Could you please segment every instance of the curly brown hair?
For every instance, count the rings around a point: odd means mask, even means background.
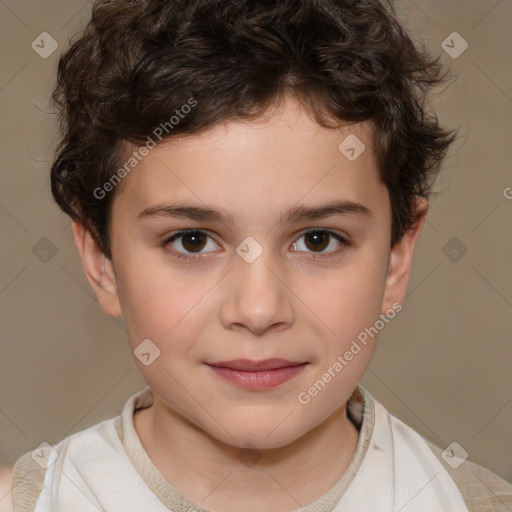
[[[63,211],[85,224],[105,255],[111,259],[109,236],[110,215],[114,192],[99,200],[95,191],[108,181],[120,165],[126,143],[141,145],[184,104],[194,97],[195,107],[160,139],[197,133],[225,121],[256,118],[287,95],[294,94],[319,126],[331,128],[342,123],[370,121],[373,133],[372,142],[381,179],[388,189],[392,213],[391,242],[392,247],[417,220],[416,196],[428,197],[441,163],[457,133],[440,128],[437,116],[425,110],[430,90],[443,82],[450,70],[411,40],[388,0],[96,0],[87,26],[59,61],[57,83],[52,97],[63,135],[51,171],[52,194]]]

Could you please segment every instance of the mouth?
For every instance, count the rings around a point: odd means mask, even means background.
[[[307,362],[299,362],[282,359],[269,359],[261,361],[256,361],[245,359],[236,359],[238,360],[225,361],[210,363],[206,363],[217,375],[232,384],[245,389],[255,390],[273,388],[279,386],[293,377],[305,369],[308,364]]]

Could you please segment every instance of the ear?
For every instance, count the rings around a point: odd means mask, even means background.
[[[417,213],[417,219],[414,225],[406,232],[401,240],[391,249],[383,303],[381,313],[384,314],[397,302],[401,304],[403,302],[409,282],[413,254],[418,239],[424,225],[428,208],[428,201],[424,198],[418,196],[416,209]]]
[[[79,221],[73,220],[72,225],[72,229],[74,241],[80,255],[87,278],[95,294],[100,306],[105,313],[110,316],[115,317],[122,315],[115,275],[111,260],[107,258],[101,250],[88,229]]]

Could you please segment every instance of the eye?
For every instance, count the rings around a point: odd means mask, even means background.
[[[202,254],[202,250],[205,248],[215,249],[218,245],[211,238],[206,231],[198,230],[183,230],[176,233],[162,243],[162,246],[179,258],[192,259],[200,257],[192,254]],[[180,246],[185,249],[185,253],[180,250]],[[212,243],[208,245],[208,239],[212,241]],[[204,252],[215,252],[210,250]],[[168,249],[170,245],[173,249]]]
[[[160,245],[166,250],[178,258],[187,259],[191,260],[200,258],[202,254],[210,252],[216,252],[219,247],[206,231],[194,229],[178,231],[166,240]],[[350,245],[346,239],[337,233],[327,230],[318,228],[309,230],[301,235],[296,243],[295,241],[292,246],[294,251],[309,253],[313,257],[328,257],[336,255],[345,249]],[[299,242],[304,237],[304,243]]]
[[[304,237],[304,243],[296,242],[293,245],[293,250],[307,252],[312,251],[313,256],[317,255],[322,256],[330,256],[335,255],[346,248],[350,244],[342,236],[334,232],[322,229],[311,229],[304,233],[299,238],[300,241]],[[329,248],[330,246],[332,250],[325,250]]]

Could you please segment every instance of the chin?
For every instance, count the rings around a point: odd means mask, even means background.
[[[255,423],[239,423],[232,421],[221,422],[221,424],[230,425],[227,429],[231,435],[227,434],[223,429],[215,427],[215,432],[209,432],[213,437],[226,444],[239,448],[277,449],[289,445],[307,432],[303,430],[305,426],[298,430],[296,425],[290,425],[287,421],[283,422],[283,416],[273,421],[265,420]]]

